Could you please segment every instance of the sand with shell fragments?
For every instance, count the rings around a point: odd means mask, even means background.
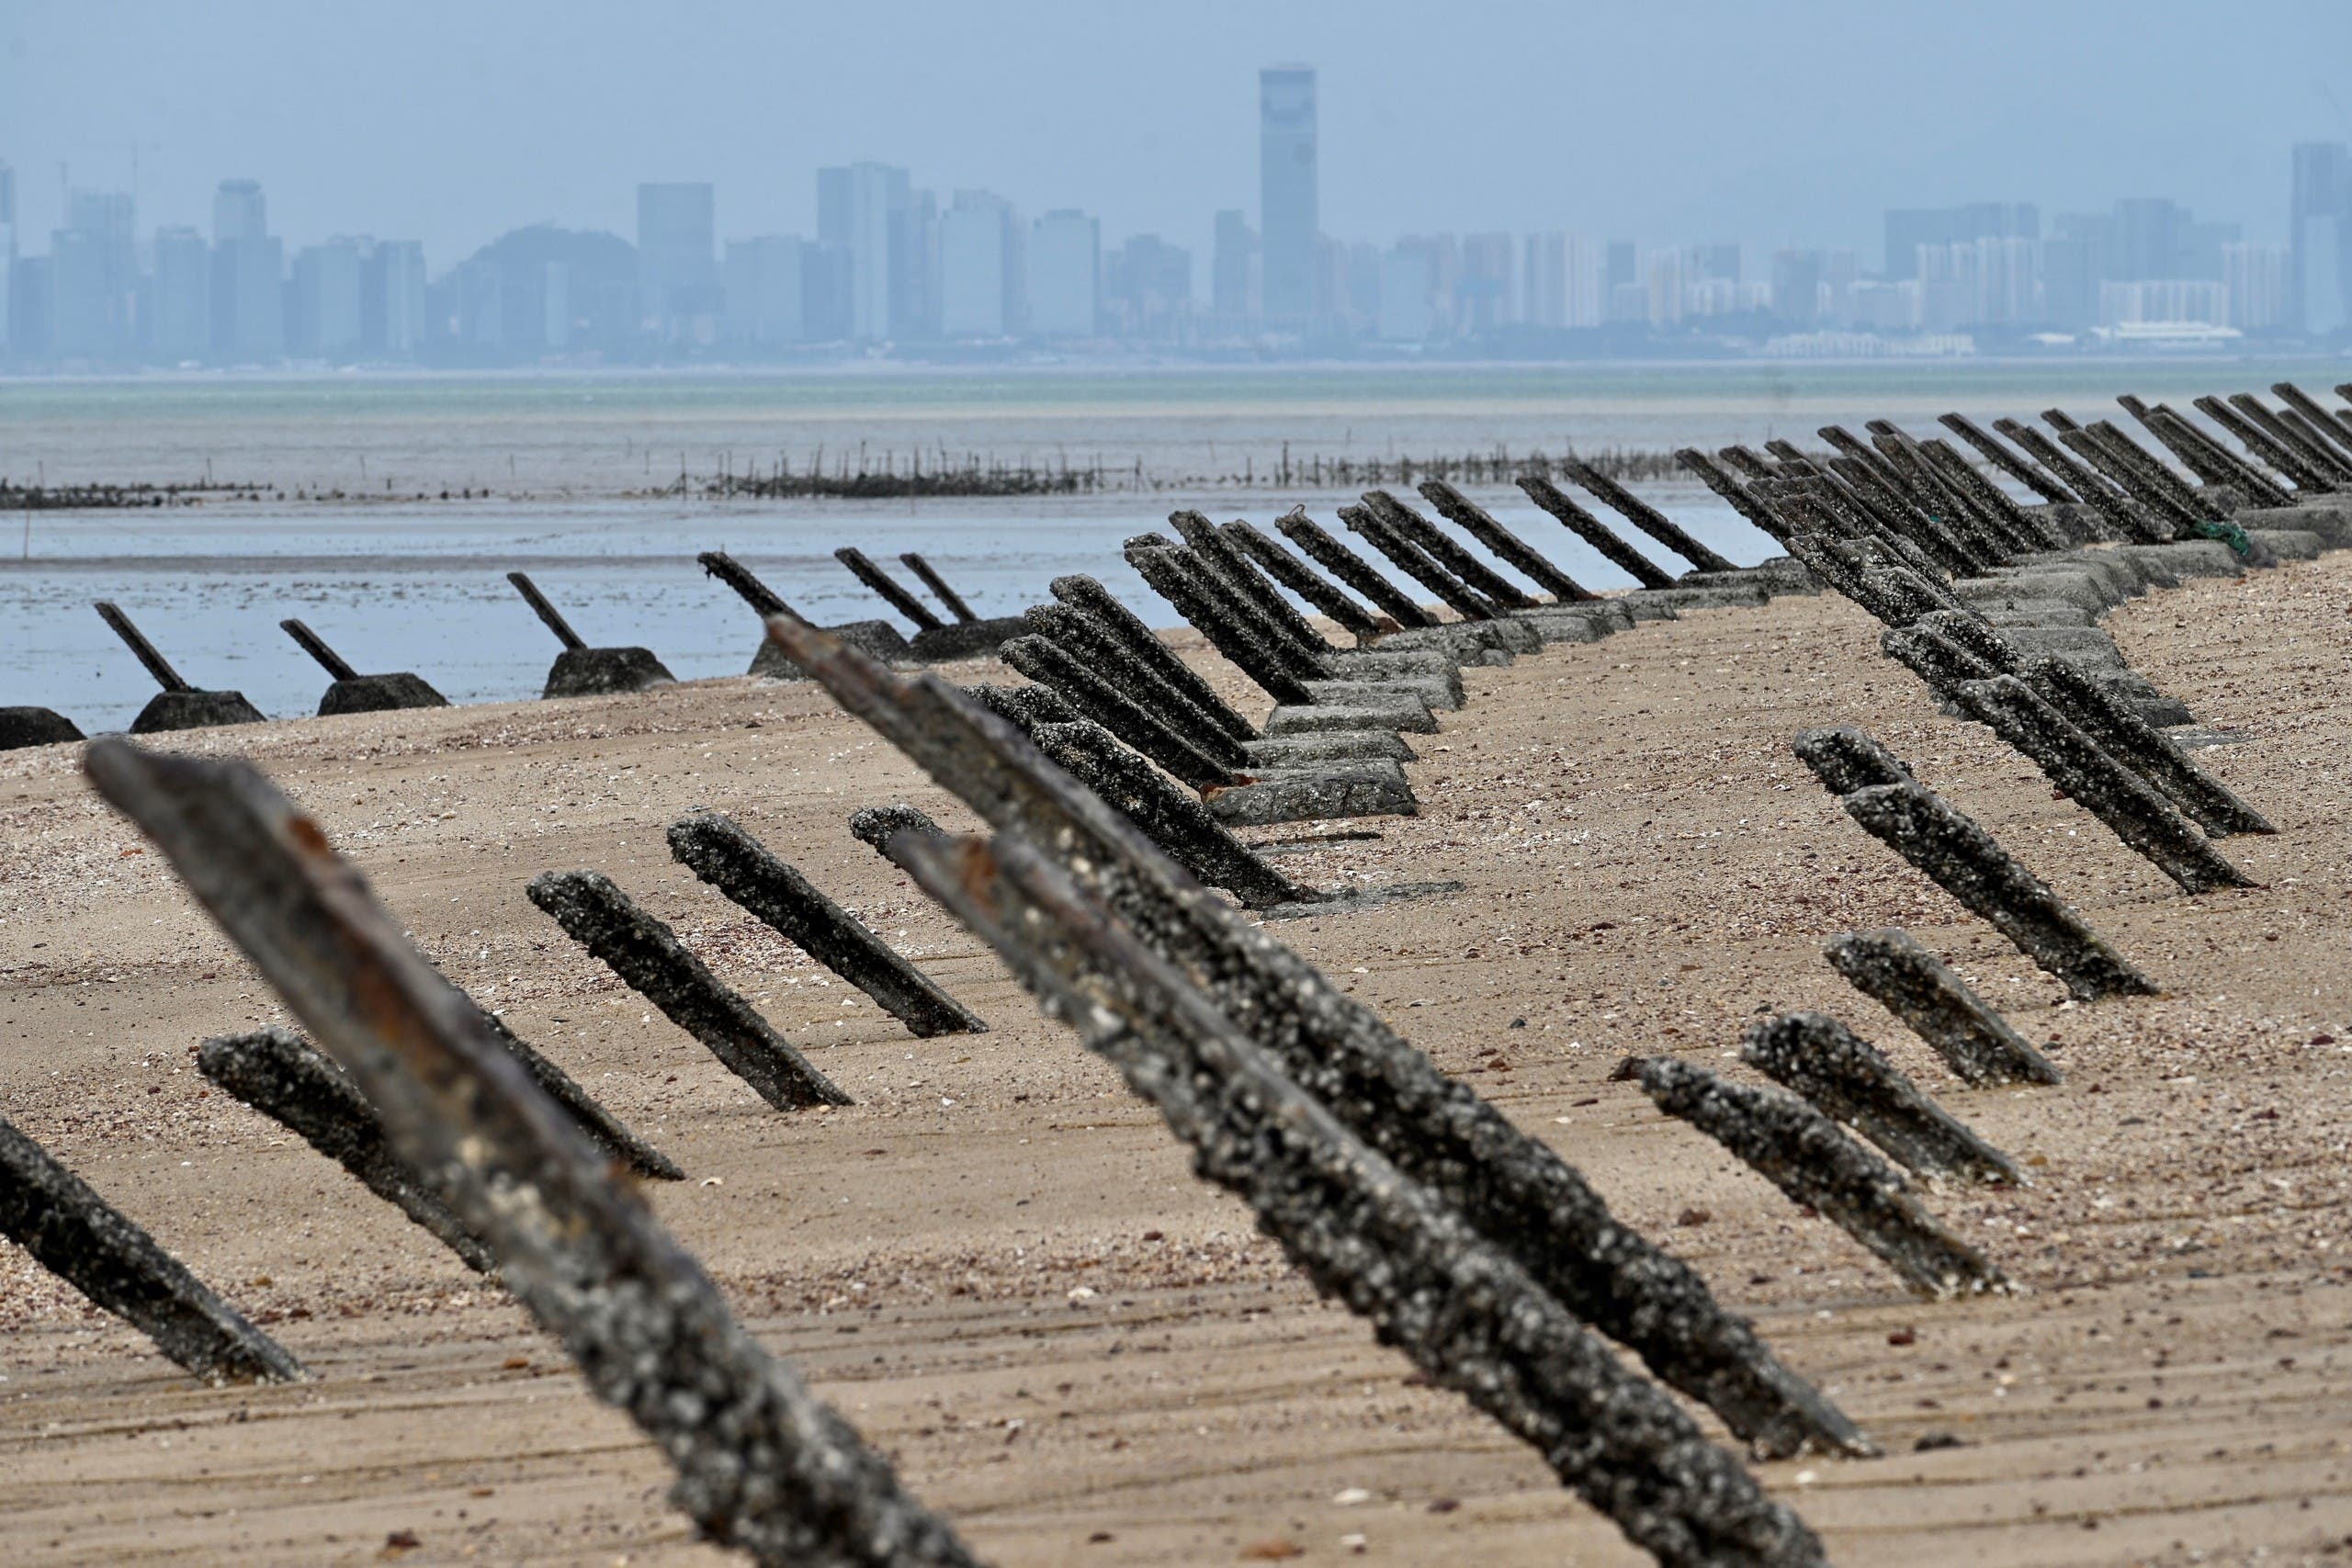
[[[2187,898],[1985,731],[1939,716],[1853,607],[1826,598],[1700,615],[1467,675],[1472,697],[1410,769],[1426,814],[1282,861],[1319,885],[1459,877],[1461,895],[1284,925],[1283,936],[1586,1172],[1623,1214],[1687,1258],[1886,1445],[1885,1459],[1759,1466],[1848,1563],[2352,1561],[2352,1249],[2344,1155],[2352,1082],[2346,799],[2352,795],[2352,557],[2143,597],[2109,622],[2136,666],[2243,742],[2199,754],[2284,829],[2224,846],[2263,886]],[[768,1347],[797,1363],[985,1556],[1003,1563],[1193,1563],[1254,1560],[1615,1563],[1635,1556],[1521,1447],[1308,1292],[1106,1070],[1045,1022],[991,957],[843,829],[853,808],[905,798],[954,827],[969,815],[811,687],[725,681],[631,697],[275,724],[178,742],[256,758],[317,815],[438,962],[691,1172],[654,1200]],[[12,1563],[718,1562],[664,1503],[665,1466],[504,1298],[323,1160],[195,1075],[197,1043],[282,1015],[160,864],[54,750],[0,758],[0,1107],[285,1341],[317,1375],[300,1387],[205,1391],[0,1243],[0,1555]],[[2032,1173],[2030,1190],[1938,1192],[1930,1204],[2029,1289],[2018,1298],[1921,1304],[1862,1251],[1607,1074],[1628,1053],[1674,1052],[1722,1067],[1752,1016],[1803,1006],[1838,1012]],[[2165,994],[2083,1008],[1851,824],[1787,750],[1799,728],[1862,721],[2071,898]],[[664,918],[859,1101],[848,1110],[780,1117],[565,939],[523,896],[539,871],[596,866]],[[732,812],[995,1025],[983,1035],[918,1041],[671,863],[662,829],[702,807]],[[2070,1075],[2057,1089],[1972,1091],[1819,959],[1826,936],[1901,924],[1955,964]]]

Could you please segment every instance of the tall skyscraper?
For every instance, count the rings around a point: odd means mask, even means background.
[[[640,316],[649,330],[669,342],[690,334],[697,317],[715,317],[718,306],[717,268],[714,186],[703,182],[640,184],[638,188],[637,231]]]
[[[1461,270],[1457,284],[1456,329],[1471,335],[1482,335],[1518,320],[1512,239],[1508,233],[1487,233],[1464,236],[1461,247]]]
[[[1919,277],[1918,246],[1940,246],[1986,238],[2039,240],[2040,232],[2039,209],[2031,203],[1975,203],[1950,208],[1888,210],[1884,215],[1884,276],[1892,282]]]
[[[1261,229],[1262,235],[1262,308],[1268,322],[1293,328],[1304,328],[1317,312],[1317,266],[1319,229],[1316,76],[1311,67],[1279,64],[1261,72]]]
[[[1082,212],[1066,209],[1047,212],[1034,224],[1028,248],[1028,304],[1031,332],[1041,337],[1091,337],[1097,332],[1100,272],[1099,220]]]
[[[2290,216],[2290,286],[2293,320],[2310,333],[2327,333],[2352,322],[2352,145],[2340,142],[2302,142],[2292,148]]]
[[[214,247],[212,264],[211,327],[215,354],[234,363],[277,359],[285,349],[284,260],[281,242],[268,233],[265,199],[258,183],[246,178],[221,181],[214,201]]]
[[[1521,273],[1521,319],[1532,325],[1554,329],[1589,329],[1602,324],[1605,279],[1600,248],[1594,242],[1566,232],[1532,233],[1525,238]]]
[[[893,307],[907,299],[907,282],[917,261],[910,253],[915,238],[910,177],[906,170],[870,162],[819,170],[819,238],[821,244],[838,248],[846,269],[847,334],[861,342],[885,342],[901,330]]]
[[[806,284],[804,255],[808,247],[798,236],[784,235],[728,242],[724,270],[726,336],[738,344],[770,347],[801,342],[805,339],[804,298]]]
[[[297,252],[292,270],[294,338],[291,346],[296,353],[339,362],[355,358],[362,347],[363,253],[373,242],[340,236]]]
[[[174,362],[204,357],[210,348],[210,254],[203,235],[193,227],[169,227],[159,230],[154,236],[150,344],[157,356]]]
[[[362,313],[362,344],[369,354],[395,360],[413,359],[425,340],[427,330],[425,263],[420,241],[385,241],[376,243],[367,256],[363,272]]]
[[[2291,323],[2291,251],[2289,247],[2237,243],[2224,247],[2223,279],[2227,289],[2228,324],[2244,332],[2266,331]]]
[[[1211,287],[1212,310],[1228,331],[1255,319],[1261,307],[1258,297],[1259,238],[1239,209],[1224,209],[1216,214]]]
[[[1010,202],[987,191],[958,190],[941,220],[941,273],[940,333],[949,338],[995,338],[1020,331],[1024,292],[1023,228]]]
[[[1345,286],[1341,295],[1345,330],[1351,334],[1358,334],[1376,327],[1381,290],[1382,248],[1367,242],[1354,242],[1345,248]]]
[[[10,319],[13,314],[11,300],[14,285],[13,270],[16,260],[16,177],[12,165],[0,160],[0,354],[6,354],[11,348]]]
[[[1117,332],[1124,335],[1154,338],[1174,337],[1190,319],[1193,293],[1191,252],[1149,233],[1134,236],[1105,258],[1102,302]]]
[[[1435,271],[1430,248],[1409,238],[1388,249],[1382,260],[1376,333],[1384,341],[1420,344],[1432,334],[1434,324],[1431,303],[1435,288]]]
[[[1770,288],[1771,314],[1781,321],[1805,327],[1813,326],[1820,317],[1820,297],[1823,276],[1822,255],[1818,251],[1785,248],[1773,254]]]
[[[66,226],[51,234],[51,344],[61,355],[108,357],[125,354],[134,345],[139,283],[135,248],[135,214],[131,197],[127,193],[73,190],[68,197]]]
[[[266,200],[258,182],[248,179],[221,180],[216,191],[213,212],[214,243],[218,244],[238,240],[263,238],[267,232]]]

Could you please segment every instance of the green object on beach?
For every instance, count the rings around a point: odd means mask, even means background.
[[[2222,541],[2241,558],[2251,558],[2253,551],[2252,542],[2245,531],[2232,523],[2199,522],[2195,527],[2200,536]]]

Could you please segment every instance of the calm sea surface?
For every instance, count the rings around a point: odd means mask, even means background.
[[[1119,560],[1118,543],[1186,505],[1263,523],[1302,501],[1326,525],[1346,494],[1266,484],[1282,456],[1329,457],[1724,446],[1885,414],[1924,429],[1943,410],[2028,415],[2058,402],[2087,418],[2121,391],[2175,400],[2295,378],[2317,390],[2343,378],[2338,365],[2081,361],[1922,367],[1464,367],[865,373],[190,378],[0,383],[0,474],[22,483],[253,481],[285,498],[157,511],[14,513],[0,519],[0,701],[55,706],[93,732],[126,724],[153,692],[149,680],[88,607],[115,599],[197,685],[240,689],[272,716],[312,712],[326,680],[277,627],[302,617],[363,671],[413,669],[460,703],[535,695],[557,648],[503,579],[527,570],[591,642],[650,646],[682,678],[741,672],[758,635],[751,612],[693,565],[697,549],[729,548],[813,619],[897,618],[830,558],[832,547],[855,543],[881,561],[922,550],[983,615],[1017,612],[1063,571],[1095,573],[1158,625],[1176,619]],[[650,495],[677,478],[859,451],[918,451],[1141,471],[1149,491],[1051,500],[758,503]],[[1634,487],[1703,539],[1741,561],[1770,554],[1770,545],[1699,487],[1678,480]],[[1623,578],[1506,486],[1478,498],[1593,587],[1622,586]],[[413,501],[447,491],[489,491],[485,499]],[[321,489],[370,500],[300,500]],[[1209,483],[1248,468],[1256,484]]]

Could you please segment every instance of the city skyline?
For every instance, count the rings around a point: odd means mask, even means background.
[[[487,364],[805,357],[887,350],[995,353],[1024,345],[1137,344],[1176,354],[1409,352],[1464,345],[1506,355],[1621,356],[1646,352],[1838,355],[1976,353],[1980,336],[2006,348],[2214,344],[2252,333],[2326,341],[2352,330],[2352,141],[2299,141],[2270,164],[2279,221],[2256,225],[2163,195],[2126,192],[2054,210],[1982,188],[1956,206],[1922,203],[1918,190],[1883,211],[1876,250],[1800,232],[1773,243],[1716,225],[1666,239],[1520,217],[1502,229],[1409,228],[1376,237],[1335,233],[1324,219],[1328,171],[1361,164],[1365,149],[1326,134],[1319,64],[1289,60],[1255,72],[1256,207],[1218,206],[1204,254],[1158,228],[1121,234],[1086,206],[1029,207],[997,182],[942,188],[932,171],[867,157],[797,173],[813,197],[813,222],[799,231],[745,231],[714,178],[639,181],[628,233],[542,220],[511,227],[454,258],[371,221],[310,243],[271,218],[269,190],[248,173],[217,182],[208,231],[141,214],[140,191],[79,186],[60,164],[62,219],[40,251],[25,183],[0,161],[0,355],[21,367],[277,362]],[[793,179],[779,164],[762,185]]]
[[[2044,216],[2029,201],[1888,209],[1877,269],[1857,249],[1784,245],[1758,265],[1737,241],[1657,246],[1563,231],[1402,234],[1385,246],[1319,232],[1317,77],[1314,66],[1289,62],[1261,69],[1259,227],[1240,209],[1218,211],[1204,299],[1188,249],[1145,232],[1105,249],[1099,217],[1063,208],[1030,219],[995,192],[919,187],[910,171],[869,161],[816,170],[817,232],[720,240],[717,186],[708,181],[639,184],[633,238],[538,225],[511,231],[434,276],[419,242],[346,234],[288,252],[257,180],[224,178],[214,191],[210,240],[186,224],[156,228],[143,243],[131,194],[74,189],[45,255],[18,250],[14,170],[0,163],[0,355],[25,366],[124,363],[545,363],[583,354],[639,360],[854,353],[881,347],[1136,342],[1182,353],[1414,350],[1453,344],[1581,358],[1657,350],[1815,356],[1974,353],[1980,333],[2008,344],[2210,344],[2252,333],[2321,342],[2352,330],[2352,143],[2300,142],[2290,152],[2288,246],[2246,242],[2242,223],[2204,218],[2168,197],[2119,197],[2102,211]]]
[[[1178,28],[1057,5],[1015,5],[980,17],[900,6],[887,53],[857,18],[800,7],[785,17],[687,6],[652,28],[630,6],[520,3],[482,13],[426,0],[385,17],[229,1],[201,10],[93,0],[87,5],[20,6],[0,28],[0,145],[19,171],[26,227],[42,236],[62,221],[62,187],[130,191],[149,226],[203,226],[214,181],[244,175],[267,187],[291,243],[368,231],[401,233],[450,258],[532,220],[628,233],[637,184],[708,179],[725,194],[724,235],[815,231],[814,194],[793,171],[870,162],[921,170],[938,190],[993,189],[1027,210],[1085,209],[1113,233],[1154,232],[1205,254],[1215,211],[1248,205],[1259,181],[1256,64],[1309,59],[1321,72],[1321,231],[1345,238],[1563,228],[1648,239],[1727,237],[1765,252],[1789,243],[1867,247],[1883,208],[2007,198],[2061,211],[2151,193],[2245,223],[2250,239],[2288,242],[2277,151],[2352,133],[2321,78],[2280,61],[2352,55],[2352,12],[2321,4],[2274,6],[2261,28],[2197,28],[2188,6],[1985,5],[1962,17],[1832,3],[1794,27],[1760,8],[1693,3],[1664,17],[1600,7],[1566,21],[1534,6],[1467,6],[1439,28],[1399,7],[1201,6]],[[1965,130],[1938,98],[1965,93]]]

